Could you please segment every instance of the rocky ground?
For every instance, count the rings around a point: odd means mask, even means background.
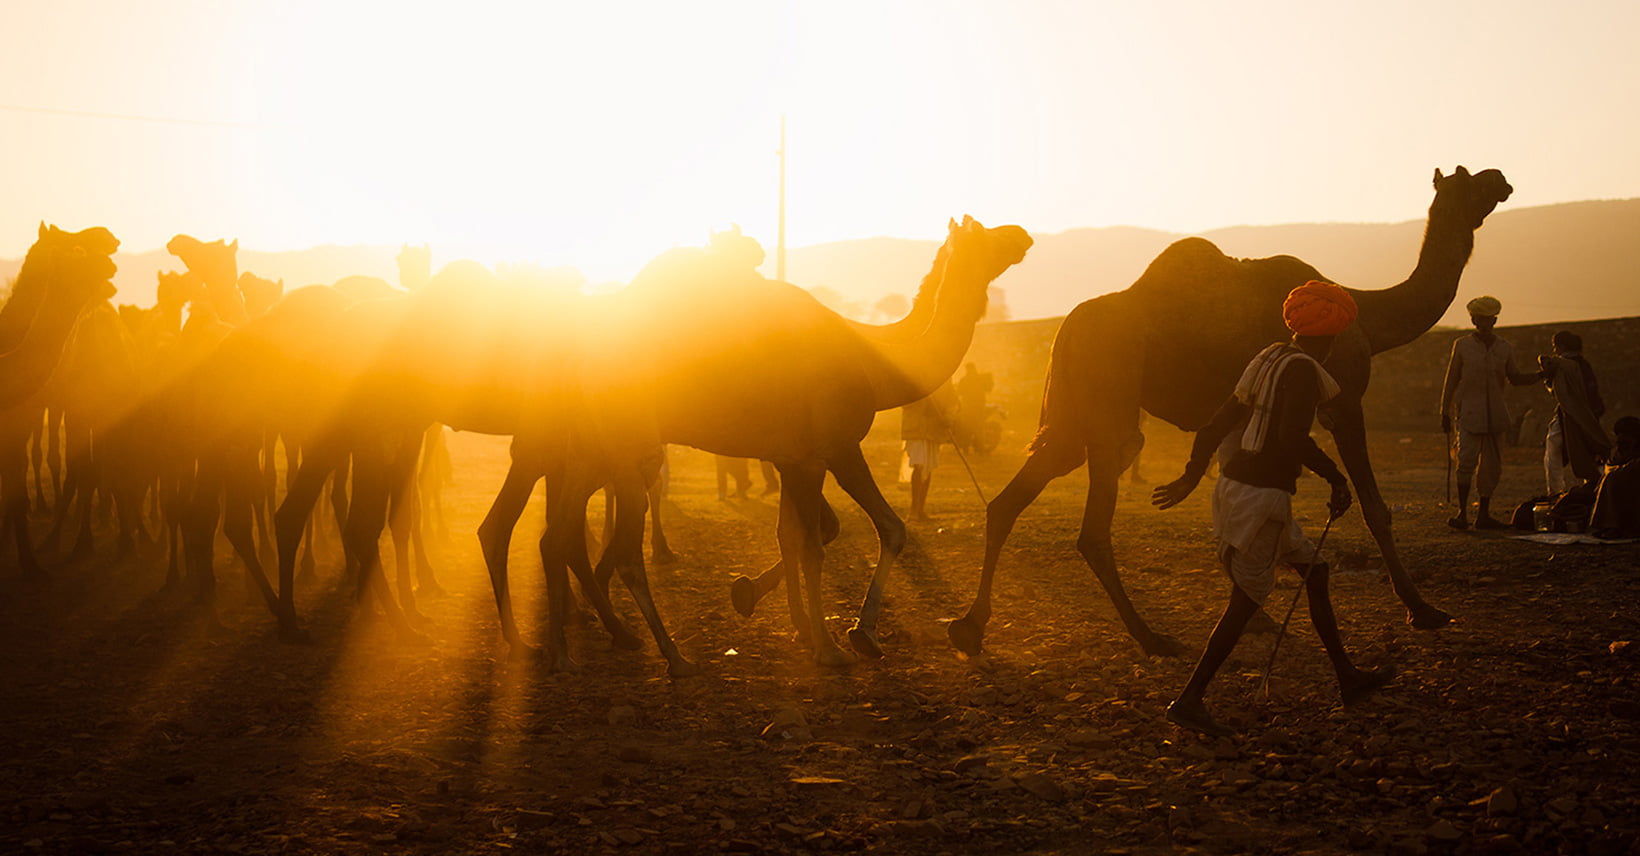
[[[572,632],[580,673],[556,674],[507,658],[472,532],[500,478],[505,443],[455,435],[458,478],[447,496],[453,539],[434,551],[447,596],[423,599],[431,643],[409,646],[355,608],[351,590],[333,571],[301,593],[313,642],[285,645],[224,560],[220,631],[148,598],[164,578],[161,560],[58,563],[44,582],[0,575],[0,851],[26,853],[880,852],[884,853],[1633,852],[1640,832],[1640,698],[1635,677],[1640,546],[1549,546],[1445,529],[1439,435],[1377,436],[1375,450],[1405,556],[1432,600],[1462,617],[1454,628],[1430,633],[1405,626],[1358,514],[1339,522],[1327,541],[1340,620],[1359,661],[1398,667],[1396,682],[1368,703],[1345,711],[1302,608],[1295,615],[1266,696],[1259,688],[1274,637],[1248,636],[1210,692],[1209,705],[1241,736],[1211,741],[1172,727],[1160,715],[1194,661],[1143,657],[1074,549],[1084,483],[1079,473],[1056,483],[1022,519],[1006,550],[986,656],[965,662],[947,645],[943,624],[971,600],[982,546],[983,505],[955,455],[939,471],[931,506],[889,588],[882,659],[839,672],[817,668],[793,642],[781,595],[746,620],[728,604],[728,580],[775,559],[773,498],[718,501],[708,455],[675,449],[668,524],[681,563],[650,570],[662,612],[701,676],[671,681],[653,650],[617,651],[593,624]],[[1226,595],[1208,532],[1208,488],[1168,513],[1148,508],[1148,485],[1125,485],[1114,540],[1126,582],[1146,617],[1199,652]],[[845,533],[828,554],[828,603],[838,635],[853,618],[876,547],[867,521],[837,496]],[[542,596],[534,511],[515,542],[513,575],[525,632],[538,639]],[[1173,476],[1187,437],[1154,427],[1142,470],[1154,482]],[[1505,494],[1523,499],[1539,482],[1535,449],[1512,450]],[[894,480],[896,446],[885,432],[867,450],[896,507],[907,502]],[[997,492],[1022,460],[1002,453],[972,462],[986,496]],[[1313,479],[1301,485],[1299,506],[1318,530],[1326,491]],[[1273,597],[1279,621],[1297,582],[1289,576]],[[616,604],[642,628],[624,593]]]

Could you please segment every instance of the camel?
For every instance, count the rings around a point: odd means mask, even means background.
[[[112,258],[120,243],[107,229],[96,227],[73,233],[41,223],[36,243],[31,247],[18,274],[10,299],[0,309],[0,497],[4,497],[0,525],[9,526],[22,570],[34,576],[41,571],[28,528],[29,491],[26,484],[28,437],[42,424],[42,390],[59,365],[72,332],[85,309],[113,295],[112,277],[117,268]]]
[[[859,447],[877,411],[899,407],[924,397],[950,377],[966,352],[984,307],[989,283],[1024,257],[1032,239],[1017,225],[989,229],[969,218],[949,224],[947,260],[934,303],[920,317],[927,321],[915,334],[848,321],[793,285],[746,277],[719,282],[663,257],[623,292],[604,324],[578,322],[570,332],[584,341],[564,344],[578,373],[559,379],[557,396],[548,396],[540,411],[558,429],[541,431],[550,458],[555,438],[563,443],[557,457],[573,466],[606,459],[616,468],[605,474],[630,496],[662,443],[680,443],[718,454],[772,460],[781,475],[780,546],[794,615],[802,611],[798,568],[808,586],[807,635],[818,664],[844,667],[858,658],[839,647],[826,629],[821,583],[825,505],[820,492],[828,470],[871,518],[881,541],[878,562],[849,642],[860,655],[882,656],[875,632],[886,576],[904,545],[905,528],[877,487]],[[542,556],[553,600],[547,652],[551,668],[574,668],[563,639],[565,545],[572,542],[579,497],[572,495],[550,509]],[[509,477],[479,532],[487,562],[504,556],[511,531],[531,481]],[[618,521],[613,549],[621,562],[642,562],[631,537],[642,529]],[[490,567],[499,602],[504,600],[504,568]],[[533,431],[515,439],[515,463],[519,446],[537,440]]]
[[[245,296],[240,290],[236,257],[238,246],[237,239],[230,244],[221,239],[206,243],[183,233],[173,237],[166,245],[167,251],[181,259],[190,273],[202,282],[206,295],[206,300],[217,319],[230,326],[237,326],[245,322],[249,316]]]
[[[1078,549],[1113,602],[1129,633],[1148,655],[1180,655],[1185,649],[1175,638],[1153,631],[1137,612],[1120,583],[1110,537],[1118,478],[1144,444],[1137,425],[1142,411],[1188,431],[1204,425],[1233,388],[1243,366],[1260,349],[1287,336],[1279,307],[1288,291],[1309,280],[1332,280],[1290,255],[1248,260],[1229,259],[1204,238],[1185,238],[1165,249],[1130,288],[1080,303],[1064,320],[1052,348],[1039,432],[1024,465],[987,507],[986,543],[977,597],[967,613],[947,626],[952,645],[969,656],[982,652],[984,627],[991,614],[991,590],[1002,547],[1017,518],[1049,482],[1088,462],[1089,487]],[[1356,323],[1337,338],[1325,366],[1345,391],[1321,410],[1320,421],[1331,431],[1366,521],[1382,552],[1394,588],[1415,628],[1439,628],[1452,617],[1424,600],[1396,553],[1389,510],[1377,486],[1368,455],[1361,399],[1369,380],[1371,355],[1408,343],[1435,324],[1453,300],[1482,222],[1513,190],[1497,169],[1471,174],[1461,166],[1450,177],[1434,171],[1435,194],[1416,268],[1402,284],[1376,291],[1350,290],[1361,309]]]

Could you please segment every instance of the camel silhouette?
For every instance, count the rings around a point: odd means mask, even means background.
[[[1032,239],[1017,225],[988,229],[970,217],[948,227],[946,263],[931,306],[919,315],[915,334],[848,321],[795,285],[742,276],[716,281],[714,268],[677,251],[656,261],[619,296],[614,323],[577,325],[585,342],[564,344],[576,357],[577,375],[561,379],[561,393],[542,407],[557,416],[559,431],[544,431],[539,459],[556,459],[580,466],[603,462],[614,469],[599,474],[620,486],[617,499],[634,494],[663,442],[690,445],[712,453],[769,460],[781,471],[779,539],[793,615],[804,614],[816,661],[827,666],[847,666],[857,656],[839,647],[826,629],[821,584],[825,506],[820,493],[827,471],[873,521],[881,542],[878,562],[849,642],[862,655],[881,656],[876,630],[885,580],[905,542],[905,527],[879,491],[859,447],[877,411],[899,407],[925,396],[951,376],[971,342],[974,326],[984,313],[988,283],[1025,256]],[[543,553],[552,602],[547,653],[552,666],[569,665],[562,628],[567,544],[574,539],[576,496],[550,508]],[[487,558],[504,555],[519,503],[503,490],[480,532]],[[611,549],[621,562],[641,563],[640,545],[629,540],[642,529],[619,521]],[[519,446],[540,438],[522,434],[515,437],[515,462]],[[808,609],[803,610],[799,568],[808,593]]]
[[[1289,290],[1311,279],[1332,280],[1291,255],[1249,260],[1228,258],[1204,238],[1186,238],[1165,249],[1130,288],[1084,302],[1065,318],[1053,344],[1039,432],[1020,471],[988,505],[985,549],[977,597],[967,613],[947,626],[950,640],[962,653],[979,654],[990,613],[992,585],[1004,542],[1019,515],[1049,482],[1087,462],[1089,486],[1078,549],[1112,600],[1129,633],[1149,655],[1180,655],[1185,649],[1175,638],[1153,631],[1132,606],[1118,575],[1110,538],[1118,477],[1143,447],[1138,425],[1141,410],[1188,431],[1202,427],[1232,390],[1244,364],[1265,345],[1287,338],[1280,307]],[[1361,400],[1369,380],[1371,355],[1408,343],[1435,324],[1453,300],[1482,221],[1513,192],[1501,172],[1492,168],[1472,175],[1461,165],[1450,177],[1434,171],[1435,192],[1417,265],[1405,282],[1376,292],[1350,289],[1360,309],[1356,323],[1337,338],[1326,366],[1344,392],[1324,407],[1318,418],[1332,433],[1368,525],[1382,552],[1395,591],[1407,608],[1409,622],[1422,629],[1446,626],[1452,616],[1424,601],[1396,552],[1389,510],[1381,495],[1369,461]]]
[[[69,338],[86,309],[115,293],[111,281],[117,268],[112,258],[120,242],[106,228],[96,227],[72,233],[42,223],[36,240],[25,257],[8,300],[0,310],[0,503],[0,525],[8,526],[22,571],[35,576],[42,572],[28,528],[29,496],[27,485],[28,437],[42,425],[44,388],[61,363]]]

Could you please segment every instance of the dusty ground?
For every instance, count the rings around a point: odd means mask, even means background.
[[[708,456],[676,450],[668,521],[681,564],[651,571],[665,617],[702,676],[672,682],[654,651],[616,652],[595,625],[573,632],[583,673],[550,675],[506,659],[472,531],[499,479],[505,446],[487,438],[455,437],[458,480],[447,497],[456,538],[434,552],[449,596],[425,602],[433,643],[411,648],[353,610],[351,592],[333,572],[300,596],[314,642],[282,645],[233,568],[222,570],[225,633],[144,604],[164,575],[158,562],[61,564],[39,585],[0,575],[0,851],[316,853],[854,851],[883,852],[1632,852],[1640,826],[1640,701],[1635,674],[1638,546],[1552,547],[1445,529],[1438,435],[1377,436],[1375,451],[1407,563],[1421,573],[1429,598],[1462,617],[1453,629],[1427,633],[1406,627],[1356,514],[1336,526],[1326,550],[1340,569],[1333,591],[1350,645],[1364,662],[1394,662],[1401,674],[1384,695],[1346,712],[1301,609],[1282,648],[1270,700],[1257,691],[1272,637],[1248,637],[1208,697],[1242,738],[1212,742],[1175,730],[1160,715],[1193,663],[1142,657],[1073,549],[1084,482],[1080,473],[1057,482],[1023,518],[1007,549],[985,662],[961,662],[946,643],[943,624],[971,599],[981,550],[982,505],[954,455],[937,474],[934,523],[921,525],[888,593],[884,660],[840,672],[818,670],[792,642],[781,596],[744,620],[727,603],[727,582],[774,559],[773,499],[718,502]],[[1115,547],[1133,595],[1151,621],[1199,651],[1226,593],[1211,560],[1207,488],[1166,514],[1147,506],[1148,487],[1124,487]],[[827,557],[834,632],[852,620],[875,549],[867,520],[842,502],[845,534]],[[538,521],[515,540],[514,577],[526,632],[538,639],[542,584],[533,552]],[[1185,435],[1154,427],[1143,473],[1155,482],[1176,472]],[[1532,449],[1512,450],[1504,494],[1521,499],[1539,482]],[[867,449],[896,507],[906,506],[886,432]],[[1001,488],[1021,458],[1003,453],[973,462],[987,496]],[[1312,480],[1301,486],[1300,507],[1317,522],[1325,492]],[[1284,610],[1295,582],[1289,578],[1273,597]]]

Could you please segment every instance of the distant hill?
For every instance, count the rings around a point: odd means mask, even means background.
[[[1640,315],[1640,198],[1511,209],[1506,204],[1490,216],[1477,234],[1476,249],[1460,285],[1460,296],[1441,324],[1465,327],[1464,302],[1473,295],[1492,294],[1504,303],[1506,324],[1529,324]],[[1025,261],[999,279],[1014,320],[1063,316],[1080,301],[1127,287],[1164,248],[1184,235],[1127,226],[1033,235],[1038,240]],[[1285,254],[1306,260],[1327,276],[1355,288],[1383,288],[1404,280],[1413,268],[1422,239],[1423,219],[1391,224],[1301,224],[1226,228],[1201,233],[1231,256],[1253,258]],[[789,279],[803,285],[824,284],[868,308],[885,291],[911,292],[932,262],[935,243],[881,238],[797,248],[789,252]]]
[[[1471,296],[1490,293],[1505,303],[1505,324],[1530,324],[1640,315],[1640,199],[1578,202],[1526,208],[1500,207],[1477,234],[1476,251],[1461,283],[1459,298],[1441,324],[1464,326],[1463,303]],[[1163,248],[1185,235],[1132,227],[1110,227],[1041,234],[1026,260],[999,279],[1012,319],[1059,317],[1083,300],[1127,287]],[[1250,258],[1287,254],[1307,260],[1327,276],[1352,287],[1381,288],[1400,282],[1414,268],[1425,222],[1420,219],[1390,224],[1299,224],[1227,228],[1201,233],[1229,255]],[[879,299],[893,292],[909,297],[932,263],[936,242],[893,238],[871,238],[792,248],[788,254],[788,279],[809,288],[825,287],[845,311],[866,319]],[[240,268],[268,277],[284,279],[288,287],[335,280],[351,274],[376,275],[395,282],[397,246],[327,246],[292,252],[270,253],[241,249]],[[119,255],[119,302],[153,304],[156,271],[181,268],[180,262],[162,250]],[[0,260],[0,278],[14,276],[20,260]]]

